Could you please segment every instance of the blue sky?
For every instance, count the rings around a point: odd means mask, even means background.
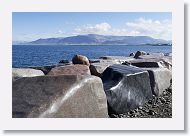
[[[65,37],[75,35],[94,33],[94,34],[111,35],[135,35],[133,36],[143,35],[169,40],[171,40],[172,34],[171,24],[172,20],[172,14],[164,12],[144,12],[146,13],[140,12],[93,12],[50,12],[14,12],[12,17],[13,21],[13,41],[30,41],[35,40],[40,38],[59,37]]]

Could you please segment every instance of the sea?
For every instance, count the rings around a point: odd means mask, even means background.
[[[133,52],[134,53],[139,50],[140,50],[151,53],[152,52],[172,53],[172,46],[165,46],[137,45],[13,45],[12,48],[12,68],[23,67],[40,66],[55,65],[59,63],[59,61],[64,59],[70,61],[75,54],[78,54],[86,56],[90,59],[97,59],[103,56],[129,56],[129,54]]]

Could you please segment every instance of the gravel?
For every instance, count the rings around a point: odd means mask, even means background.
[[[110,118],[172,118],[172,85],[167,89],[165,90],[161,96],[153,96],[153,98],[151,99],[142,106],[140,106],[137,108],[129,111],[129,112],[121,114],[115,115],[117,114],[112,114],[111,113]]]

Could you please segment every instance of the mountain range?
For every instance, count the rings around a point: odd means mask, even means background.
[[[170,45],[172,44],[172,41],[160,39],[156,39],[148,36],[114,36],[110,35],[110,36],[105,35],[89,34],[87,35],[80,35],[67,37],[59,38],[52,38],[40,39],[33,41],[25,43],[23,44],[36,45],[148,45],[146,44],[155,45],[161,45],[165,44]]]

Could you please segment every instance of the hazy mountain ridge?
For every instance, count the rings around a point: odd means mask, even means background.
[[[80,35],[67,37],[61,38],[54,38],[40,39],[30,42],[26,43],[32,45],[54,45],[52,44],[59,45],[96,45],[136,45],[153,44],[166,44],[170,45],[171,43],[171,41],[169,41],[161,39],[155,39],[151,37],[147,36],[112,36],[92,34],[87,34],[89,35]]]

